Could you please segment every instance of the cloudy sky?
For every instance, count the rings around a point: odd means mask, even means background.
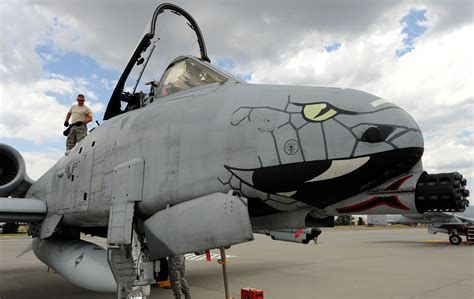
[[[473,0],[427,1],[328,0],[272,1],[172,1],[192,13],[203,32],[212,62],[251,83],[346,87],[360,89],[389,100],[403,107],[416,119],[424,132],[425,144],[424,166],[431,172],[461,171],[471,182],[474,177],[474,34]],[[96,120],[102,121],[103,113],[113,88],[159,1],[116,0],[28,1],[0,0],[0,141],[18,148],[27,160],[27,172],[36,179],[63,155],[65,139],[62,135],[64,117],[78,93],[84,93]],[[198,54],[194,36],[182,19],[170,14],[159,18],[158,30],[160,38],[154,55],[159,57],[153,76],[157,81],[164,66],[180,54]]]

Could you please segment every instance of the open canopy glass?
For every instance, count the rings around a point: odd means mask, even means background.
[[[204,62],[210,62],[207,53],[203,37],[197,24],[190,14],[179,7],[172,4],[162,4],[157,7],[149,24],[145,30],[145,32],[131,58],[121,76],[113,92],[104,115],[104,120],[106,120],[123,113],[140,107],[140,96],[135,93],[137,87],[154,51],[158,37],[155,35],[158,16],[165,11],[169,11],[179,16],[183,16],[187,21],[189,26],[196,34],[200,52],[199,59]],[[218,82],[224,82],[221,75],[209,68],[198,67],[196,63],[192,63],[190,59],[177,65],[168,67],[166,77],[170,77],[167,83],[171,84],[174,75],[178,79],[177,73],[181,71],[179,81],[173,86],[174,90],[189,88],[198,85],[206,84],[211,81]],[[134,82],[132,90],[125,90],[127,80]],[[162,89],[169,88],[162,84]],[[166,90],[167,94],[172,90]],[[134,75],[130,76],[133,70]],[[123,108],[124,104],[127,107]]]

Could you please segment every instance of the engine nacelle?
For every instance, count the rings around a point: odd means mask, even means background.
[[[6,197],[12,195],[14,192],[18,192],[19,188],[24,188],[28,189],[31,184],[31,180],[28,177],[26,173],[26,167],[24,159],[18,151],[12,147],[8,145],[4,144],[0,144],[0,197]],[[27,187],[23,183],[28,182]]]

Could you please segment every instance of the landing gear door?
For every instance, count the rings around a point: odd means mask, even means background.
[[[79,160],[73,160],[66,165],[65,168],[57,172],[57,176],[59,177],[59,183],[56,201],[56,206],[58,214],[66,214],[71,213],[75,210],[74,207],[73,196],[74,198],[76,179],[76,175],[77,169],[79,165]]]
[[[144,160],[141,158],[135,158],[119,165],[115,167],[113,174],[112,205],[110,211],[108,230],[108,235],[107,239],[109,244],[131,244],[132,229],[132,225],[135,203],[142,200],[144,172]]]
[[[65,186],[67,178],[66,177],[66,173],[64,169],[60,169],[56,174],[57,178],[58,185],[57,183],[57,188],[55,205],[56,213],[61,214],[63,214],[64,202],[64,194]]]
[[[74,181],[75,185],[73,197],[73,210],[76,212],[87,211],[90,194],[91,179],[92,165],[94,157],[94,149],[91,149],[83,154],[80,160],[77,161],[77,167],[75,171],[74,177],[75,177]]]

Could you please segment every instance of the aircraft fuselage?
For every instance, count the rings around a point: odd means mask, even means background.
[[[46,199],[50,211],[64,214],[65,223],[83,226],[99,226],[107,224],[112,193],[114,167],[137,157],[144,159],[143,196],[137,206],[139,213],[145,217],[151,215],[169,205],[173,205],[214,192],[227,192],[233,189],[247,197],[262,200],[275,210],[292,210],[309,205],[324,208],[410,170],[419,160],[423,151],[423,140],[419,128],[410,116],[399,107],[374,96],[359,91],[332,88],[256,85],[234,82],[214,84],[164,97],[145,107],[112,118],[96,128],[31,187],[26,196]]]

